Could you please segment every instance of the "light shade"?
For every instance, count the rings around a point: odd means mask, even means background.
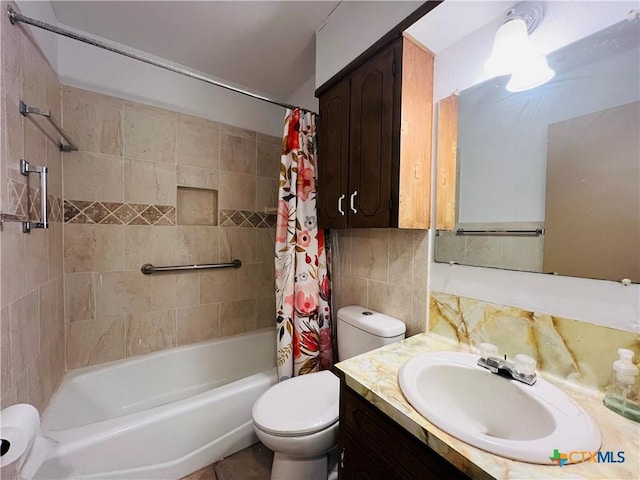
[[[500,27],[496,34],[491,55],[485,64],[484,68],[486,73],[492,76],[497,76],[509,74],[515,71],[520,64],[525,62],[535,54],[528,37],[527,26],[524,20],[518,18],[509,20]]]
[[[505,88],[511,92],[519,92],[540,86],[553,78],[556,73],[548,65],[545,56],[540,55],[534,57],[523,63],[515,70]]]

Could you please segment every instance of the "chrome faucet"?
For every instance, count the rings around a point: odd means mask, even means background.
[[[528,385],[533,385],[536,381],[537,377],[535,372],[536,362],[532,357],[522,354],[518,354],[514,357],[514,361],[507,360],[506,357],[502,358],[498,356],[498,348],[491,344],[484,343],[480,345],[481,356],[478,360],[477,364],[495,374],[524,383]]]

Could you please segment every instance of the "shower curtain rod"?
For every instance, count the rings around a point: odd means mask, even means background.
[[[85,43],[109,51],[179,74],[199,80],[246,96],[289,109],[299,109],[305,112],[316,113],[310,110],[290,104],[277,101],[261,95],[226,84],[183,68],[176,67],[172,65],[129,52],[108,44],[44,22],[28,17],[16,12],[10,5],[7,10],[10,22],[15,25],[18,22],[26,23],[35,27]]]

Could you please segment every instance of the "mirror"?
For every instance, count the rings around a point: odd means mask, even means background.
[[[436,238],[435,261],[599,279],[640,282],[640,23],[637,17],[614,25],[549,54],[546,59],[557,75],[546,84],[524,92],[512,93],[505,89],[509,76],[494,78],[460,92],[457,99],[457,172],[455,226],[454,231],[439,231]]]

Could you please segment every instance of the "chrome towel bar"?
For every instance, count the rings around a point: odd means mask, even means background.
[[[69,136],[58,123],[49,110],[43,110],[26,105],[21,99],[19,106],[20,113],[24,116],[31,114],[43,116],[47,119],[50,125],[54,128],[64,141],[57,140],[49,135],[44,130],[42,130],[45,135],[53,141],[57,143],[59,150],[64,152],[77,151],[78,147],[73,142]]]
[[[22,158],[20,161],[20,171],[22,175],[27,176],[32,173],[38,173],[40,177],[41,216],[41,222],[33,222],[29,220],[23,222],[23,233],[30,233],[32,228],[40,228],[49,229],[48,216],[48,168],[45,166],[36,166],[31,164]]]
[[[496,236],[540,236],[545,234],[544,230],[542,227],[541,229],[521,230],[472,230],[456,229],[456,235],[463,235]]]
[[[156,267],[149,263],[145,264],[141,267],[141,271],[144,275],[148,275],[159,272],[182,271],[227,268],[240,268],[242,264],[239,259],[235,259],[229,263],[199,264],[189,265],[161,266]]]

